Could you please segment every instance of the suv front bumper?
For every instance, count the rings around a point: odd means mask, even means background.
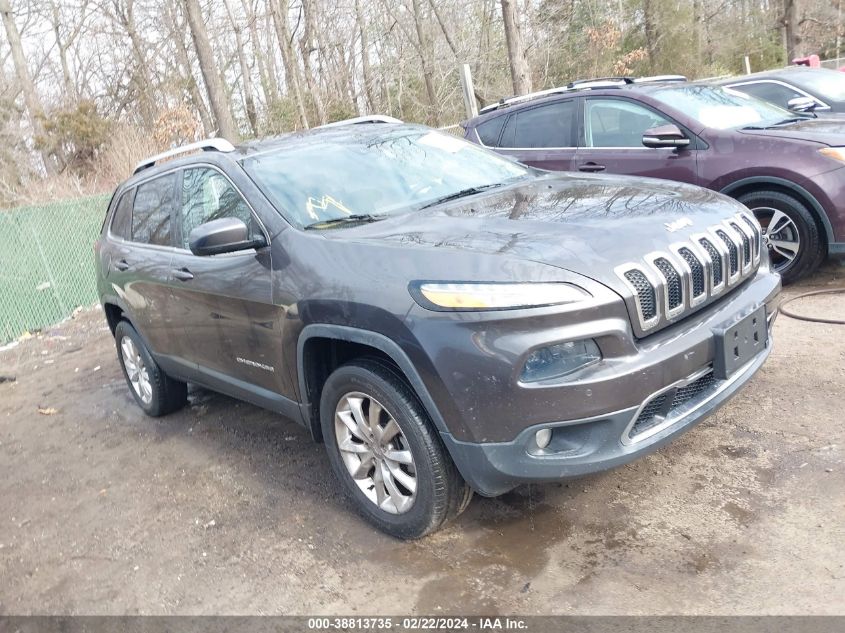
[[[681,405],[675,414],[671,413],[656,432],[629,440],[629,431],[643,407],[634,407],[595,418],[540,425],[527,428],[513,441],[492,443],[460,442],[445,432],[441,436],[461,472],[475,491],[484,496],[498,496],[521,484],[547,482],[576,477],[617,467],[654,451],[713,413],[743,387],[763,364],[770,353],[772,344],[770,339],[767,347],[751,361],[726,380],[714,382],[708,390]],[[548,447],[539,450],[533,438],[540,428],[551,428],[552,439]],[[679,384],[695,379],[701,372],[697,373]],[[643,404],[654,398],[650,396]]]
[[[478,494],[496,497],[523,483],[546,482],[575,477],[619,466],[655,450],[717,410],[746,384],[763,364],[772,349],[771,330],[776,313],[776,298],[780,288],[779,277],[763,269],[721,302],[680,323],[633,344],[637,353],[627,351],[609,360],[612,373],[598,366],[594,370],[599,377],[576,381],[556,387],[537,389],[504,380],[494,381],[496,393],[485,391],[486,381],[475,382],[472,394],[475,398],[470,436],[460,434],[461,424],[441,431],[441,436],[462,475]],[[715,350],[713,330],[740,314],[748,314],[765,305],[768,334],[767,346],[724,380],[717,380],[713,373]],[[537,447],[535,436],[539,429],[551,429],[553,438],[546,448]],[[490,437],[512,428],[519,429],[509,437]],[[618,332],[615,336],[624,339],[629,332]],[[659,415],[649,418],[648,413],[659,409]],[[516,408],[523,415],[511,416]],[[488,406],[481,410],[486,395]]]

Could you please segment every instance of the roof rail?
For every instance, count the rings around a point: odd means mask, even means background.
[[[403,123],[402,121],[396,118],[385,115],[377,115],[366,115],[338,121],[318,126],[320,129],[324,128],[358,124],[379,123]]]
[[[658,75],[635,78],[632,83],[641,83],[664,82],[684,82],[688,81],[687,77],[683,75],[677,75],[667,74],[665,75]]]
[[[585,87],[588,84],[592,84],[597,83],[618,85],[621,84],[632,84],[636,80],[632,77],[626,76],[612,76],[608,77],[601,77],[577,80],[570,82],[567,86],[567,88]]]
[[[607,77],[577,80],[571,82],[565,86],[557,87],[502,99],[495,103],[486,106],[479,110],[479,114],[490,112],[506,106],[547,96],[580,90],[615,88],[633,84],[656,82],[680,82],[687,81],[687,77],[680,75],[660,75],[648,77],[641,77],[637,78],[624,76],[616,77]]]
[[[207,151],[230,152],[236,149],[228,140],[221,138],[210,138],[178,147],[147,158],[139,162],[132,173],[136,174],[155,165],[159,162],[164,160],[173,158],[182,154],[199,151]]]

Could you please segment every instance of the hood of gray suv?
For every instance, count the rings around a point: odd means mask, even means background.
[[[703,188],[661,180],[630,177],[556,174],[488,191],[484,193],[357,227],[325,232],[326,238],[383,243],[438,252],[457,251],[509,257],[557,267],[595,280],[612,289],[626,300],[630,311],[634,310],[634,291],[622,276],[633,267],[649,268],[647,256],[666,256],[682,268],[676,249],[694,244],[693,249],[699,249],[694,240],[719,223],[730,220],[741,223],[736,214],[748,210],[733,199]],[[472,276],[472,271],[460,269],[451,280],[482,281]],[[420,266],[419,279],[432,279],[424,267]],[[660,328],[677,319],[659,319]],[[719,241],[711,232],[709,239]]]
[[[435,207],[396,216],[358,228],[325,232],[331,238],[393,242],[412,247],[506,255],[563,268],[615,286],[614,267],[627,262],[638,262],[648,253],[664,249],[746,209],[734,200],[709,190],[679,183],[654,179],[614,176],[587,176],[568,174],[542,177],[526,183],[504,187]]]

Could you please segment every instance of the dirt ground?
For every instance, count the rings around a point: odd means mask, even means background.
[[[0,613],[9,614],[592,614],[796,614],[845,614],[845,326],[804,323],[780,316],[775,325],[775,350],[765,367],[727,407],[659,452],[618,470],[567,483],[523,487],[498,499],[475,498],[465,515],[446,529],[419,542],[403,543],[378,533],[357,516],[332,477],[322,446],[312,444],[304,429],[273,414],[207,391],[192,390],[188,409],[160,420],[145,417],[128,394],[102,314],[94,309],[0,353],[0,373],[17,379],[0,383]],[[809,282],[785,291],[785,297],[818,287],[845,287],[845,265],[831,264]],[[801,308],[818,315],[845,316],[845,295],[809,299]]]

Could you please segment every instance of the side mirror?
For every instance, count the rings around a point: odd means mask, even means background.
[[[810,97],[795,97],[787,101],[787,106],[790,111],[797,112],[812,112],[819,105],[816,101]]]
[[[199,256],[206,256],[239,251],[255,248],[259,248],[266,245],[264,238],[254,239],[249,239],[249,231],[245,223],[241,219],[229,217],[210,221],[193,229],[189,236],[189,246],[192,253]]]
[[[643,135],[642,140],[643,145],[650,148],[681,148],[690,145],[690,140],[684,134],[679,127],[673,124],[669,124],[646,130]]]

